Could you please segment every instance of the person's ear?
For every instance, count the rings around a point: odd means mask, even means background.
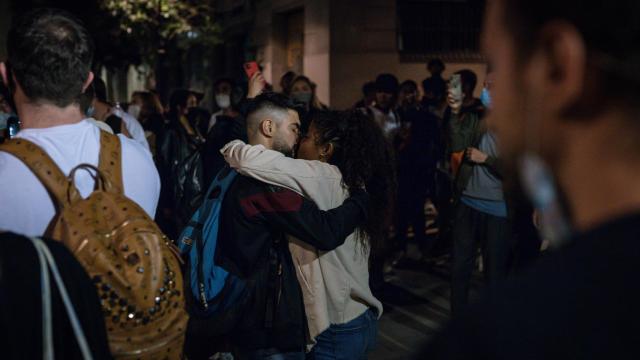
[[[2,77],[2,81],[7,87],[9,86],[7,70],[6,64],[4,62],[0,62],[0,76]]]
[[[572,24],[565,22],[557,21],[544,26],[539,36],[538,49],[532,57],[528,73],[525,77],[529,83],[535,85],[541,101],[551,111],[555,113],[561,113],[575,104],[584,93],[585,79],[587,64],[587,53],[584,39]]]
[[[333,143],[329,142],[321,147],[321,149],[320,154],[321,158],[328,160],[333,156],[334,150],[335,149]]]
[[[84,84],[83,85],[82,90],[84,94],[84,92],[92,82],[94,80],[94,76],[93,72],[90,71],[86,80]]]
[[[271,119],[266,119],[262,121],[260,125],[260,129],[264,136],[271,138],[275,133],[275,124],[273,120]]]

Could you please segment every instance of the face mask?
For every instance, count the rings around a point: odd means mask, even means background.
[[[491,103],[492,101],[490,92],[486,87],[484,88],[483,89],[480,98],[480,100],[484,106],[488,109],[490,109],[492,104]]]
[[[139,115],[141,109],[139,105],[134,104],[130,104],[128,108],[128,114],[137,119]]]
[[[310,92],[297,92],[299,93],[294,93],[291,95],[294,101],[308,105],[311,101],[313,94]]]
[[[230,95],[226,94],[218,94],[216,95],[215,96],[215,100],[218,107],[222,109],[227,109],[229,108],[231,104],[231,100]]]
[[[95,107],[91,106],[87,109],[86,113],[87,117],[93,117],[95,113]]]
[[[524,192],[537,212],[539,223],[538,231],[541,239],[547,240],[552,247],[558,247],[570,239],[573,231],[571,221],[563,205],[559,187],[553,172],[546,160],[539,155],[542,148],[541,140],[544,135],[540,126],[540,120],[533,115],[536,102],[536,98],[522,97],[524,120],[522,125],[526,135],[524,141],[524,152],[518,156],[516,164],[520,181]]]

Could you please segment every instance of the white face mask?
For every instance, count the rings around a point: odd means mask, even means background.
[[[215,100],[218,107],[222,109],[228,109],[231,105],[231,100],[230,95],[226,94],[216,94],[215,96]]]
[[[133,117],[137,119],[141,110],[140,106],[136,104],[133,104],[129,105],[127,112]]]

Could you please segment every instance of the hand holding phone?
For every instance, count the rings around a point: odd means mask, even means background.
[[[244,64],[244,69],[248,79],[252,79],[255,74],[260,71],[258,64],[254,61],[252,61]]]
[[[248,76],[251,72],[251,76],[249,77],[247,98],[251,99],[261,94],[265,90],[266,81],[263,76],[259,70],[253,72],[253,67],[248,63],[244,65]]]

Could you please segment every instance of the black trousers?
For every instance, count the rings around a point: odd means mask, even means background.
[[[415,240],[420,247],[422,251],[426,251],[430,248],[427,243],[426,230],[426,218],[424,208],[426,200],[426,188],[415,187],[409,188],[409,187],[398,189],[398,197],[396,209],[396,240],[394,244],[394,251],[401,250],[406,252],[408,240],[407,235],[408,227],[412,225],[415,235]]]
[[[451,311],[454,316],[467,304],[472,273],[474,268],[478,245],[481,246],[485,279],[490,288],[503,281],[507,276],[512,253],[512,236],[511,225],[508,219],[490,215],[476,210],[460,202],[456,205],[452,232],[453,242],[453,256],[451,294]]]

